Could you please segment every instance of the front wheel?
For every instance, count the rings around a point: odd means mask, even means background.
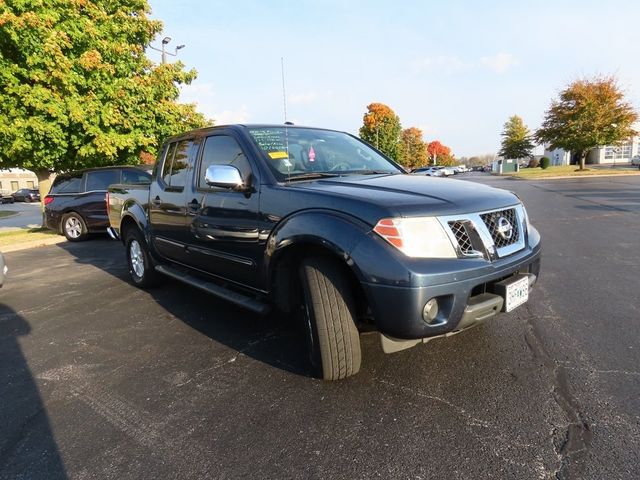
[[[125,241],[128,265],[131,278],[134,284],[141,288],[149,288],[158,284],[159,280],[159,275],[154,268],[154,263],[150,256],[146,242],[138,229],[131,228],[126,231]]]
[[[317,376],[326,380],[340,380],[355,374],[359,371],[361,363],[361,350],[359,334],[354,321],[355,309],[351,286],[341,265],[333,259],[326,257],[313,257],[303,260],[300,269],[300,276],[303,290],[302,301],[303,319],[312,365]]]

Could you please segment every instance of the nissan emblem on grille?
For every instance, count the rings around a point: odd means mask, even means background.
[[[507,240],[511,238],[513,232],[513,228],[510,222],[504,217],[500,217],[497,222],[497,231],[503,239]]]

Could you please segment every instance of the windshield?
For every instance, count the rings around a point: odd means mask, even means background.
[[[288,179],[338,175],[351,173],[372,174],[393,174],[402,173],[399,168],[363,142],[345,133],[307,128],[289,128],[284,127],[273,127],[249,128],[250,133],[260,150],[264,152],[271,170],[280,181]]]

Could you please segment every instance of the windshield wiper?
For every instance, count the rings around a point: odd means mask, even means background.
[[[307,172],[309,173],[304,173],[291,175],[287,177],[287,181],[304,180],[324,178],[329,178],[338,177],[342,175],[338,173],[318,172]]]
[[[399,174],[401,172],[386,170],[364,169],[362,170],[355,170],[348,172],[350,173],[362,175],[374,175],[387,174],[391,175],[395,174]]]

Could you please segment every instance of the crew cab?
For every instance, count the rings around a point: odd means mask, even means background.
[[[516,194],[474,183],[406,174],[400,166],[358,138],[339,131],[284,125],[233,125],[201,129],[170,138],[162,147],[149,185],[111,184],[107,199],[111,235],[123,239],[132,283],[143,288],[154,286],[162,276],[172,277],[260,314],[273,308],[294,317],[305,330],[310,359],[317,375],[330,381],[357,374],[361,364],[360,331],[378,331],[383,350],[389,353],[475,326],[502,312],[508,312],[525,303],[540,271],[541,240]]]

